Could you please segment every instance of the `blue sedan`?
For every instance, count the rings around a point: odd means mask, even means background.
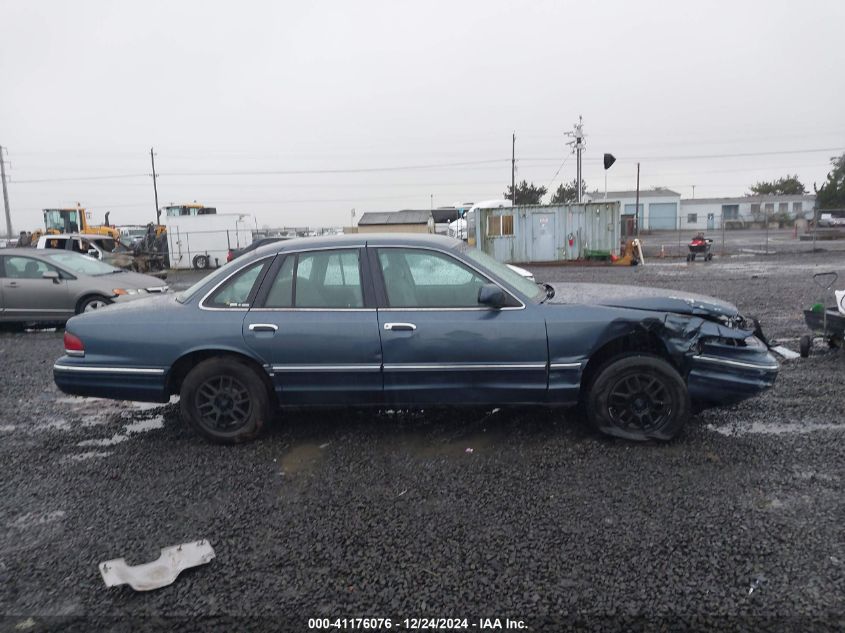
[[[273,243],[227,264],[181,293],[73,317],[66,326],[65,353],[54,365],[54,380],[68,394],[166,403],[172,394],[179,394],[182,417],[200,434],[215,442],[234,443],[254,438],[279,407],[340,405],[406,407],[440,405],[515,405],[580,406],[599,432],[635,440],[670,439],[679,433],[692,411],[748,398],[772,386],[779,369],[756,322],[743,318],[734,306],[712,298],[659,289],[587,284],[537,285],[461,241],[435,236],[361,234]]]

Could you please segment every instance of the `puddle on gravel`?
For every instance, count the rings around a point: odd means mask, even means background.
[[[750,434],[779,435],[804,434],[818,431],[833,430],[845,430],[845,424],[840,424],[823,422],[789,423],[754,422],[749,424],[735,424],[723,426],[708,424],[706,429],[728,436],[738,436]]]
[[[292,474],[309,470],[313,468],[324,459],[326,452],[327,444],[306,443],[291,447],[279,460],[280,466],[283,473]]]

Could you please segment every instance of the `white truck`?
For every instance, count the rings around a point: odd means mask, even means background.
[[[243,248],[252,244],[255,221],[251,215],[234,213],[226,214],[209,213],[196,215],[165,215],[163,219],[166,227],[170,265],[172,269],[199,269],[219,267],[226,263],[229,250]]]

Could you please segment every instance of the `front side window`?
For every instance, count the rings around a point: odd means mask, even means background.
[[[250,307],[252,295],[262,272],[266,264],[266,260],[262,260],[251,265],[240,271],[215,290],[204,303],[205,307],[222,308],[246,308]]]
[[[5,275],[7,278],[26,279],[41,279],[45,271],[57,270],[43,261],[27,257],[13,256],[5,257]]]
[[[358,249],[345,249],[309,252],[288,255],[278,270],[268,292],[264,307],[269,308],[351,309],[364,308]]]
[[[380,249],[378,255],[389,306],[396,308],[478,308],[478,290],[489,281],[485,278],[452,257],[434,251],[403,249]]]

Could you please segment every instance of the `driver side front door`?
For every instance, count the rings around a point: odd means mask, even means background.
[[[512,304],[496,310],[478,303],[478,289],[491,281],[481,272],[448,253],[432,249],[397,247],[379,247],[369,258],[382,289],[378,315],[382,347],[385,402],[397,405],[435,404],[478,404],[535,403],[545,398],[548,384],[547,365],[548,358],[545,321],[535,306],[525,304],[505,290]]]

